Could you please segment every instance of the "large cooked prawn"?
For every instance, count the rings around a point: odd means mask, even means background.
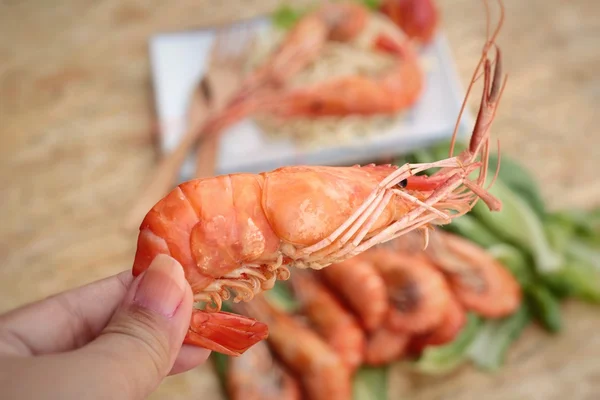
[[[236,314],[220,312],[222,301],[230,298],[231,291],[236,294],[234,301],[250,301],[256,293],[272,288],[276,279],[288,279],[290,267],[321,269],[359,254],[380,243],[388,241],[412,231],[421,230],[426,235],[431,225],[444,224],[469,211],[480,198],[492,210],[500,210],[501,203],[484,188],[489,156],[489,133],[502,92],[500,50],[496,51],[495,72],[487,54],[498,30],[486,44],[478,69],[484,63],[484,92],[476,124],[468,147],[458,155],[432,163],[406,164],[400,167],[389,165],[375,165],[343,167],[309,166],[286,167],[260,174],[233,174],[184,182],[157,203],[148,213],[141,224],[132,273],[137,276],[146,270],[156,255],[163,253],[176,258],[182,265],[197,302],[206,303],[205,309],[194,309],[185,342],[227,354],[238,355],[268,335],[267,325]],[[430,168],[441,168],[431,177],[415,175]],[[480,175],[473,181],[468,176],[478,170]]]

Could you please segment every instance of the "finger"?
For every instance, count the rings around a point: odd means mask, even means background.
[[[0,352],[22,355],[36,355],[70,350],[81,347],[97,336],[108,322],[124,296],[133,279],[131,271],[125,271],[119,274],[48,298],[25,306],[0,316]]]
[[[184,372],[188,371],[206,362],[211,353],[209,350],[201,348],[194,346],[187,345],[183,345],[169,374],[170,375],[175,375]]]
[[[144,398],[166,377],[173,368],[189,326],[192,311],[193,299],[191,288],[186,280],[182,266],[174,259],[165,255],[159,255],[142,275],[134,281],[126,295],[123,302],[99,337],[77,352],[80,358],[79,363],[84,368],[96,369],[95,373],[90,375],[90,379],[96,379],[93,375],[108,376],[111,382],[120,382],[118,389],[128,394],[127,398]],[[182,367],[190,367],[186,362]]]

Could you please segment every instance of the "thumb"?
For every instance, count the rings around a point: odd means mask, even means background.
[[[191,289],[185,278],[182,266],[174,259],[165,255],[158,255],[146,271],[133,282],[121,305],[116,311],[111,320],[99,337],[82,350],[87,353],[102,357],[111,361],[108,365],[115,380],[124,379],[125,389],[131,395],[126,398],[142,398],[152,392],[168,374],[172,367],[181,347],[191,319],[193,298]]]

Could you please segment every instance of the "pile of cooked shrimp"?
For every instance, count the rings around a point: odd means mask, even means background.
[[[231,399],[310,399],[359,398],[357,391],[367,389],[369,398],[386,398],[385,374],[391,364],[404,361],[425,374],[447,373],[468,361],[486,370],[500,368],[510,347],[530,323],[536,321],[550,332],[561,330],[560,302],[569,296],[594,303],[600,303],[600,275],[597,261],[600,257],[600,210],[590,211],[548,212],[529,173],[514,161],[503,158],[504,168],[493,192],[503,201],[504,207],[496,216],[477,208],[442,229],[430,232],[426,248],[423,235],[415,232],[375,247],[360,255],[320,270],[294,270],[289,280],[277,283],[276,287],[248,303],[231,304],[232,310],[268,323],[270,331],[268,339],[255,345],[238,358],[214,354],[226,391]],[[440,144],[395,161],[399,164],[408,161],[429,162],[448,150],[448,144]]]

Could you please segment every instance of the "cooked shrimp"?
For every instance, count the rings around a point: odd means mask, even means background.
[[[406,332],[399,332],[396,330],[390,330],[387,326],[383,325],[370,335],[368,339],[365,360],[366,365],[376,366],[385,365],[398,360],[405,354],[411,335]]]
[[[311,274],[307,271],[295,270],[290,280],[296,300],[300,303],[303,313],[307,315],[315,329],[338,354],[342,360],[353,371],[357,369],[363,361],[366,341],[365,335],[354,315],[347,310],[330,291]]]
[[[450,303],[451,291],[442,273],[437,270],[433,265],[425,261],[423,257],[404,254],[384,248],[377,248],[369,251],[369,256],[385,282],[391,306],[387,316],[387,324],[390,329],[401,332],[408,332],[413,334],[426,332],[440,324]]]
[[[288,279],[290,267],[321,269],[364,252],[374,246],[419,229],[427,231],[429,226],[448,223],[470,210],[479,198],[493,211],[500,209],[501,203],[484,188],[489,155],[489,132],[501,94],[501,59],[498,49],[492,78],[492,64],[487,57],[487,51],[493,42],[493,38],[487,44],[480,63],[484,63],[484,96],[469,146],[457,156],[430,163],[406,164],[400,167],[386,165],[358,167],[294,166],[259,174],[234,174],[188,181],[179,185],[152,208],[141,223],[133,269],[135,277],[146,270],[156,255],[165,254],[175,257],[183,267],[197,303],[205,303],[206,308],[194,310],[185,343],[203,347],[230,355],[239,355],[269,334],[266,325],[239,315],[220,312],[222,301],[235,293],[234,301],[249,301],[257,294],[272,287],[276,279]],[[415,175],[431,168],[440,168],[430,177]],[[479,177],[473,181],[468,178],[474,171],[480,171]]]
[[[453,292],[464,307],[483,316],[491,318],[502,317],[512,314],[520,305],[522,296],[521,288],[517,281],[507,269],[481,247],[468,240],[457,235],[439,231],[433,235],[426,252],[437,266],[447,274]]]
[[[325,282],[342,298],[359,318],[364,329],[371,332],[380,326],[388,310],[389,304],[385,283],[373,265],[366,259],[360,256],[356,256],[342,262],[333,264],[326,268],[319,271],[317,275],[322,277]]]
[[[298,375],[309,398],[313,400],[328,399],[351,399],[352,389],[351,373],[349,369],[337,354],[318,334],[299,322],[289,315],[270,304],[263,296],[257,296],[252,302],[235,304],[233,308],[251,317],[266,321],[270,328],[269,343],[282,362]]]
[[[429,332],[411,337],[408,346],[408,351],[413,354],[420,354],[426,347],[443,345],[454,340],[466,323],[467,322],[466,313],[462,305],[453,297],[451,297],[445,314],[440,324]]]
[[[259,342],[239,357],[233,357],[229,359],[226,374],[226,386],[228,394],[231,400],[300,400],[302,397],[299,383],[272,355],[266,342]]]

